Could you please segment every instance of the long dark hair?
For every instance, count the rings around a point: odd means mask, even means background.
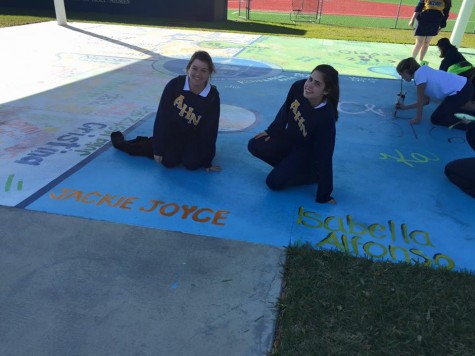
[[[442,38],[438,40],[437,45],[440,51],[440,57],[443,58],[446,56],[448,51],[455,48],[456,50],[456,46],[453,45],[448,38]]]
[[[335,113],[335,119],[338,120],[338,111],[339,95],[340,95],[338,71],[330,65],[326,64],[322,64],[315,67],[312,73],[315,71],[319,71],[323,75],[323,79],[325,83],[325,89],[328,93],[324,96],[333,108]]]

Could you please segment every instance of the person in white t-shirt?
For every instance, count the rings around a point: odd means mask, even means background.
[[[461,121],[454,116],[455,113],[475,114],[475,103],[472,99],[474,89],[470,82],[465,77],[439,70],[434,69],[427,66],[420,66],[414,58],[410,57],[399,62],[396,69],[403,79],[409,83],[413,79],[417,89],[417,101],[411,104],[397,103],[395,108],[399,110],[417,109],[416,115],[411,121],[412,124],[417,124],[422,121],[423,113],[423,106],[429,104],[430,99],[438,100],[440,103],[431,116],[431,122],[436,125],[451,126]],[[465,130],[469,124],[467,121],[456,125],[455,128]]]

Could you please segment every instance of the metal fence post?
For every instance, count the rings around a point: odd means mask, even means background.
[[[393,28],[397,29],[398,20],[400,15],[400,12],[402,4],[402,0],[400,0],[397,13],[395,24],[395,27]]]

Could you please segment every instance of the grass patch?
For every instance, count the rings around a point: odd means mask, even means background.
[[[316,250],[308,245],[288,247],[283,279],[284,286],[278,307],[279,316],[273,355],[473,355],[475,350],[475,326],[473,316],[475,312],[475,276],[471,274],[402,263],[378,262],[363,258],[358,258],[334,251]]]
[[[56,19],[54,10],[50,10],[36,9],[33,10],[29,9],[24,9],[5,7],[0,6],[0,27],[7,27],[23,25],[42,22],[51,21]]]

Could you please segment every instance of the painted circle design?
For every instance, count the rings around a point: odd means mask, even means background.
[[[227,132],[240,131],[245,129],[253,125],[256,121],[256,116],[253,112],[241,107],[230,105],[225,104],[221,104],[221,111],[219,127],[219,132]]]

